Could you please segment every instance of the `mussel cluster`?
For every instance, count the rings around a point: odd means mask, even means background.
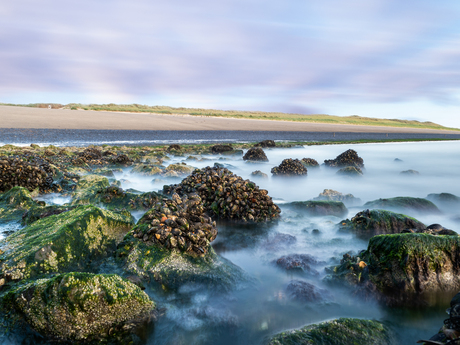
[[[279,217],[280,211],[279,207],[274,203],[266,190],[260,189],[255,183],[248,180],[244,180],[227,169],[220,167],[207,167],[202,169],[197,169],[179,184],[164,187],[164,192],[170,194],[175,192],[181,195],[196,191],[201,196],[204,206],[208,212],[214,218],[245,222],[263,222],[274,219]]]
[[[354,166],[359,168],[363,168],[364,166],[363,160],[362,158],[358,156],[357,152],[355,150],[349,149],[336,157],[335,159],[331,160],[325,160],[324,163],[326,166],[333,167],[337,167],[342,168],[340,167]]]
[[[211,219],[205,212],[200,196],[196,193],[180,196],[174,192],[171,199],[164,198],[161,202],[156,203],[154,207],[143,216],[136,227],[133,230],[133,236],[145,242],[159,245],[169,249],[175,248],[192,256],[202,256],[206,254],[209,248],[209,244],[216,238],[217,234],[216,222]],[[139,226],[139,224],[144,224],[148,227]]]
[[[258,161],[268,161],[268,159],[265,153],[262,148],[256,148],[252,147],[254,148],[250,148],[243,157],[243,160]]]
[[[226,145],[220,144],[219,144],[212,146],[210,149],[213,154],[215,154],[232,151],[234,150],[232,146],[228,144]]]
[[[293,159],[289,158],[290,159],[284,159],[280,165],[271,169],[271,173],[276,176],[276,175],[285,176],[298,176],[307,175],[307,168],[303,165],[301,161],[297,159]]]
[[[254,145],[254,147],[264,147],[262,148],[271,147],[276,147],[276,143],[272,140],[264,140]]]
[[[126,154],[121,154],[114,156],[110,157],[110,162],[113,164],[128,166],[133,164],[133,160],[129,158]]]
[[[7,157],[2,157],[0,160],[0,190],[3,192],[8,190],[16,186],[21,186],[26,188],[30,191],[39,188],[42,190],[48,188],[52,185],[53,181],[51,170],[48,164],[44,163],[34,163],[28,162],[16,157],[15,158]]]

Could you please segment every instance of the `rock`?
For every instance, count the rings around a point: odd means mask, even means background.
[[[59,275],[49,279],[42,279],[25,285],[7,294],[3,302],[20,312],[33,329],[43,336],[54,340],[78,342],[108,338],[109,334],[116,329],[128,331],[143,323],[148,322],[155,307],[155,303],[140,288],[116,275],[98,275],[86,273],[68,273]]]
[[[307,174],[307,168],[297,159],[292,159],[288,158],[290,159],[284,159],[280,165],[271,169],[271,173],[275,176],[306,176]]]
[[[307,326],[297,330],[291,330],[280,333],[272,337],[268,345],[289,345],[293,344],[312,345],[320,344],[355,345],[390,345],[395,344],[394,336],[388,327],[377,321],[359,319],[345,318],[341,318]]]
[[[419,172],[415,170],[409,169],[410,170],[402,171],[401,170],[400,175],[410,175],[408,176],[420,175],[420,173]]]
[[[330,215],[338,217],[343,217],[348,214],[348,210],[342,202],[338,201],[331,201],[320,200],[316,201],[297,201],[284,204],[281,206],[288,208],[298,211],[300,211],[306,215],[311,216],[326,216]]]
[[[201,284],[212,291],[228,292],[247,280],[247,276],[240,268],[229,261],[217,255],[210,246],[206,254],[198,257],[188,255],[176,249],[172,250],[157,245],[152,242],[145,242],[141,239],[135,238],[131,232],[125,238],[118,246],[117,256],[118,260],[122,265],[127,275],[135,274],[140,277],[152,287],[161,287],[162,290],[169,291],[176,291],[181,287],[190,284]]]
[[[168,152],[175,151],[179,151],[183,148],[180,145],[176,144],[171,144],[167,149],[166,151]]]
[[[292,246],[293,245],[297,242],[297,238],[295,236],[283,233],[276,233],[275,235],[265,241],[262,245],[262,247],[266,250],[271,251],[275,251]]]
[[[324,189],[324,191],[318,195],[318,197],[311,199],[313,200],[338,201],[343,202],[345,205],[350,206],[361,204],[361,199],[357,198],[356,198],[351,194],[345,194],[345,195],[337,191],[330,189]]]
[[[258,170],[251,172],[251,176],[259,178],[268,178],[268,175],[259,170]]]
[[[376,299],[390,306],[413,306],[426,305],[433,301],[432,296],[460,290],[460,238],[456,236],[435,236],[427,234],[407,234],[382,235],[371,237],[366,251],[360,254],[360,259],[366,263],[361,270],[358,266],[357,259],[353,258],[334,269],[336,273],[348,268],[348,282],[353,283],[351,278],[354,274],[357,293],[364,297],[367,296],[371,299]]]
[[[358,156],[357,152],[351,149],[349,149],[336,157],[335,159],[331,160],[326,160],[325,159],[324,164],[329,167],[336,167],[340,168],[344,167],[353,166],[359,168],[364,168],[364,164],[362,158]]]
[[[364,208],[375,209],[383,209],[395,211],[400,212],[410,213],[431,214],[441,214],[441,213],[437,206],[430,201],[422,198],[404,197],[396,197],[394,198],[380,199],[368,202],[363,205]]]
[[[0,241],[0,249],[4,251],[0,261],[0,277],[10,281],[22,280],[46,273],[92,270],[97,266],[97,261],[113,254],[117,245],[134,224],[132,217],[125,216],[91,206],[81,206],[67,212],[37,220],[30,225],[17,231],[6,238]]]
[[[168,194],[177,193],[181,196],[193,192],[197,192],[201,198],[204,206],[206,210],[213,218],[226,220],[237,221],[245,223],[264,222],[278,218],[280,211],[279,207],[274,203],[266,190],[260,189],[255,183],[248,180],[244,180],[225,168],[212,167],[207,167],[202,169],[196,169],[192,174],[187,177],[178,185],[164,186],[163,191]]]
[[[49,163],[37,160],[36,162],[32,161],[30,162],[17,157],[0,157],[0,192],[4,192],[16,186],[26,187],[30,191],[37,189],[44,190],[51,187],[53,181],[52,172],[50,169]]]
[[[100,175],[102,176],[109,177],[113,178],[115,176],[113,170],[109,169],[96,169],[91,172],[94,174]]]
[[[203,256],[208,252],[210,243],[214,240],[217,234],[216,222],[206,215],[200,196],[196,194],[185,195],[181,198],[178,194],[172,194],[172,200],[166,199],[156,203],[154,207],[143,216],[132,230],[133,237],[137,238],[148,244],[154,244],[160,247],[177,250],[189,255],[196,257]]]
[[[276,147],[276,143],[272,140],[264,140],[254,145],[254,147],[260,147],[264,148],[271,147]]]
[[[133,164],[133,160],[129,158],[126,154],[119,154],[115,156],[111,156],[109,159],[109,162],[116,165],[129,166]]]
[[[358,167],[353,166],[349,166],[340,169],[335,173],[338,175],[340,175],[352,177],[358,177],[363,176],[363,174],[362,170]]]
[[[78,206],[65,206],[52,205],[48,206],[38,206],[32,207],[23,214],[21,222],[22,225],[29,225],[38,220],[44,218],[54,215],[57,215],[62,213],[67,212],[77,207]]]
[[[40,206],[40,204],[33,200],[29,192],[26,188],[20,187],[15,187],[0,195],[0,224],[11,222],[19,222],[24,214],[31,208]]]
[[[281,257],[273,262],[277,266],[287,271],[291,272],[295,272],[299,273],[312,275],[316,276],[320,273],[315,269],[310,266],[317,265],[323,262],[318,261],[312,256],[308,254],[290,254]]]
[[[262,148],[250,148],[243,157],[243,160],[256,161],[268,161],[268,159],[264,152]]]
[[[304,166],[308,168],[308,167],[312,167],[313,168],[318,167],[319,169],[319,163],[315,160],[311,158],[304,158],[299,161],[304,165]]]
[[[192,173],[196,168],[193,167],[184,163],[179,163],[177,164],[171,164],[166,167],[164,173],[173,172],[177,174],[177,176],[182,177],[186,176]]]
[[[427,228],[420,232],[427,233],[434,235],[447,235],[454,236],[458,235],[456,232],[450,229],[444,228],[442,225],[438,224],[432,224],[428,226],[427,227]]]
[[[164,167],[156,165],[144,164],[137,164],[139,165],[135,165],[131,171],[131,174],[139,174],[144,176],[148,176],[157,175],[162,173],[164,169]]]
[[[395,157],[394,162],[402,162],[404,161],[398,158],[396,158]]]
[[[219,144],[211,147],[210,149],[213,154],[226,153],[232,151],[234,151],[233,147],[230,145],[223,145]]]
[[[426,199],[430,200],[431,201],[442,209],[444,210],[453,211],[458,211],[460,208],[460,199],[459,197],[449,193],[443,193],[437,194],[433,193],[428,195],[427,195]]]
[[[333,301],[333,297],[328,290],[319,288],[305,281],[299,280],[291,280],[286,288],[286,292],[290,299],[294,301],[301,302],[318,303]]]
[[[350,220],[343,220],[339,225],[340,231],[343,231],[355,233],[358,237],[366,239],[376,235],[401,233],[404,229],[415,229],[416,231],[425,230],[426,226],[414,218],[402,214],[396,213],[390,211],[374,209],[375,210],[366,210],[359,212]]]

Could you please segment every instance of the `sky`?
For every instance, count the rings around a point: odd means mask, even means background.
[[[460,1],[392,0],[326,0],[318,1],[284,0],[197,0],[193,1],[173,0],[91,0],[68,1],[46,0],[0,1],[0,103],[103,103],[160,105],[217,109],[275,111],[306,114],[355,115],[383,118],[394,118],[436,122],[446,126],[460,128]]]

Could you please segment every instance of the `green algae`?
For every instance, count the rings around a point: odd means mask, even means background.
[[[108,275],[83,273],[69,273],[58,275],[49,279],[40,279],[23,285],[9,292],[2,298],[1,303],[6,311],[6,305],[10,311],[14,310],[28,322],[34,330],[42,335],[53,339],[71,341],[81,341],[96,338],[107,337],[110,331],[114,327],[122,325],[127,329],[134,326],[126,323],[146,321],[155,307],[155,303],[137,286],[113,274]]]
[[[393,197],[395,198],[380,199],[368,202],[364,204],[363,208],[372,208],[392,210],[410,212],[440,214],[441,212],[435,204],[428,200],[423,198],[405,197]]]
[[[391,330],[386,326],[378,321],[347,318],[342,318],[317,324],[310,325],[297,330],[292,330],[280,333],[274,336],[267,345],[318,345],[322,344],[326,345],[387,345],[394,344],[394,339]]]
[[[0,194],[0,223],[15,222],[19,222],[24,214],[28,210],[39,205],[39,203],[33,200],[30,192],[26,188],[22,187],[15,187],[4,193]]]
[[[130,230],[134,223],[132,217],[100,209],[91,205],[89,206],[81,206],[67,212],[40,219],[0,241],[0,248],[3,252],[0,256],[1,278],[7,281],[25,279],[47,273],[64,272],[73,270],[78,271],[91,270],[98,260],[111,255],[125,234]]]
[[[228,291],[235,288],[238,284],[248,279],[245,274],[240,268],[229,261],[217,255],[211,246],[205,255],[201,257],[193,257],[176,250],[170,250],[153,244],[149,245],[138,239],[133,237],[131,231],[118,246],[117,255],[127,274],[134,274],[146,281],[155,282],[165,291],[174,291],[186,284],[202,284],[211,289],[216,289],[220,291]]]

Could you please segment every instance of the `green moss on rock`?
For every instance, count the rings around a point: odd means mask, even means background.
[[[236,287],[238,283],[242,282],[247,279],[246,275],[240,268],[229,261],[217,255],[211,246],[205,256],[199,257],[193,257],[177,250],[170,250],[154,244],[149,245],[139,239],[134,238],[130,232],[118,246],[117,256],[123,264],[126,273],[136,275],[147,281],[155,281],[160,285],[162,289],[167,291],[171,290],[173,291],[186,284],[203,284],[211,289],[215,288],[219,290],[226,291],[230,290]]]
[[[30,193],[26,188],[22,187],[15,187],[0,195],[0,223],[3,223],[15,221],[20,221],[24,213],[31,208],[39,205],[40,204],[33,200]]]
[[[285,204],[281,205],[284,207],[291,208],[295,210],[305,212],[306,215],[311,216],[326,216],[330,215],[338,217],[342,217],[348,215],[348,210],[342,202],[338,201],[317,200],[313,201],[298,201]]]
[[[348,318],[342,318],[334,320],[307,326],[298,330],[292,330],[280,333],[274,336],[267,345],[317,345],[321,344],[328,345],[389,345],[394,343],[394,337],[388,327],[378,321]]]
[[[97,260],[112,254],[118,244],[134,224],[132,217],[103,210],[93,206],[81,206],[73,210],[41,219],[3,239],[0,243],[0,249],[4,252],[0,257],[0,264],[1,270],[0,277],[7,281],[24,279],[46,273],[63,272],[74,270],[79,271],[91,269]]]
[[[97,275],[85,273],[67,273],[48,279],[42,279],[28,284],[8,293],[5,300],[10,302],[24,317],[31,327],[44,336],[54,339],[70,341],[81,341],[107,337],[111,328],[118,327],[123,323],[125,329],[134,327],[133,321],[137,323],[148,319],[155,306],[154,302],[138,287],[116,275]]]
[[[399,233],[406,229],[422,230],[427,229],[425,225],[416,219],[402,214],[384,210],[375,209],[373,210],[366,210],[359,212],[350,220],[344,220],[339,223],[339,230],[342,231],[355,233],[358,237],[365,238],[369,238],[376,235],[383,234],[392,234]]]

